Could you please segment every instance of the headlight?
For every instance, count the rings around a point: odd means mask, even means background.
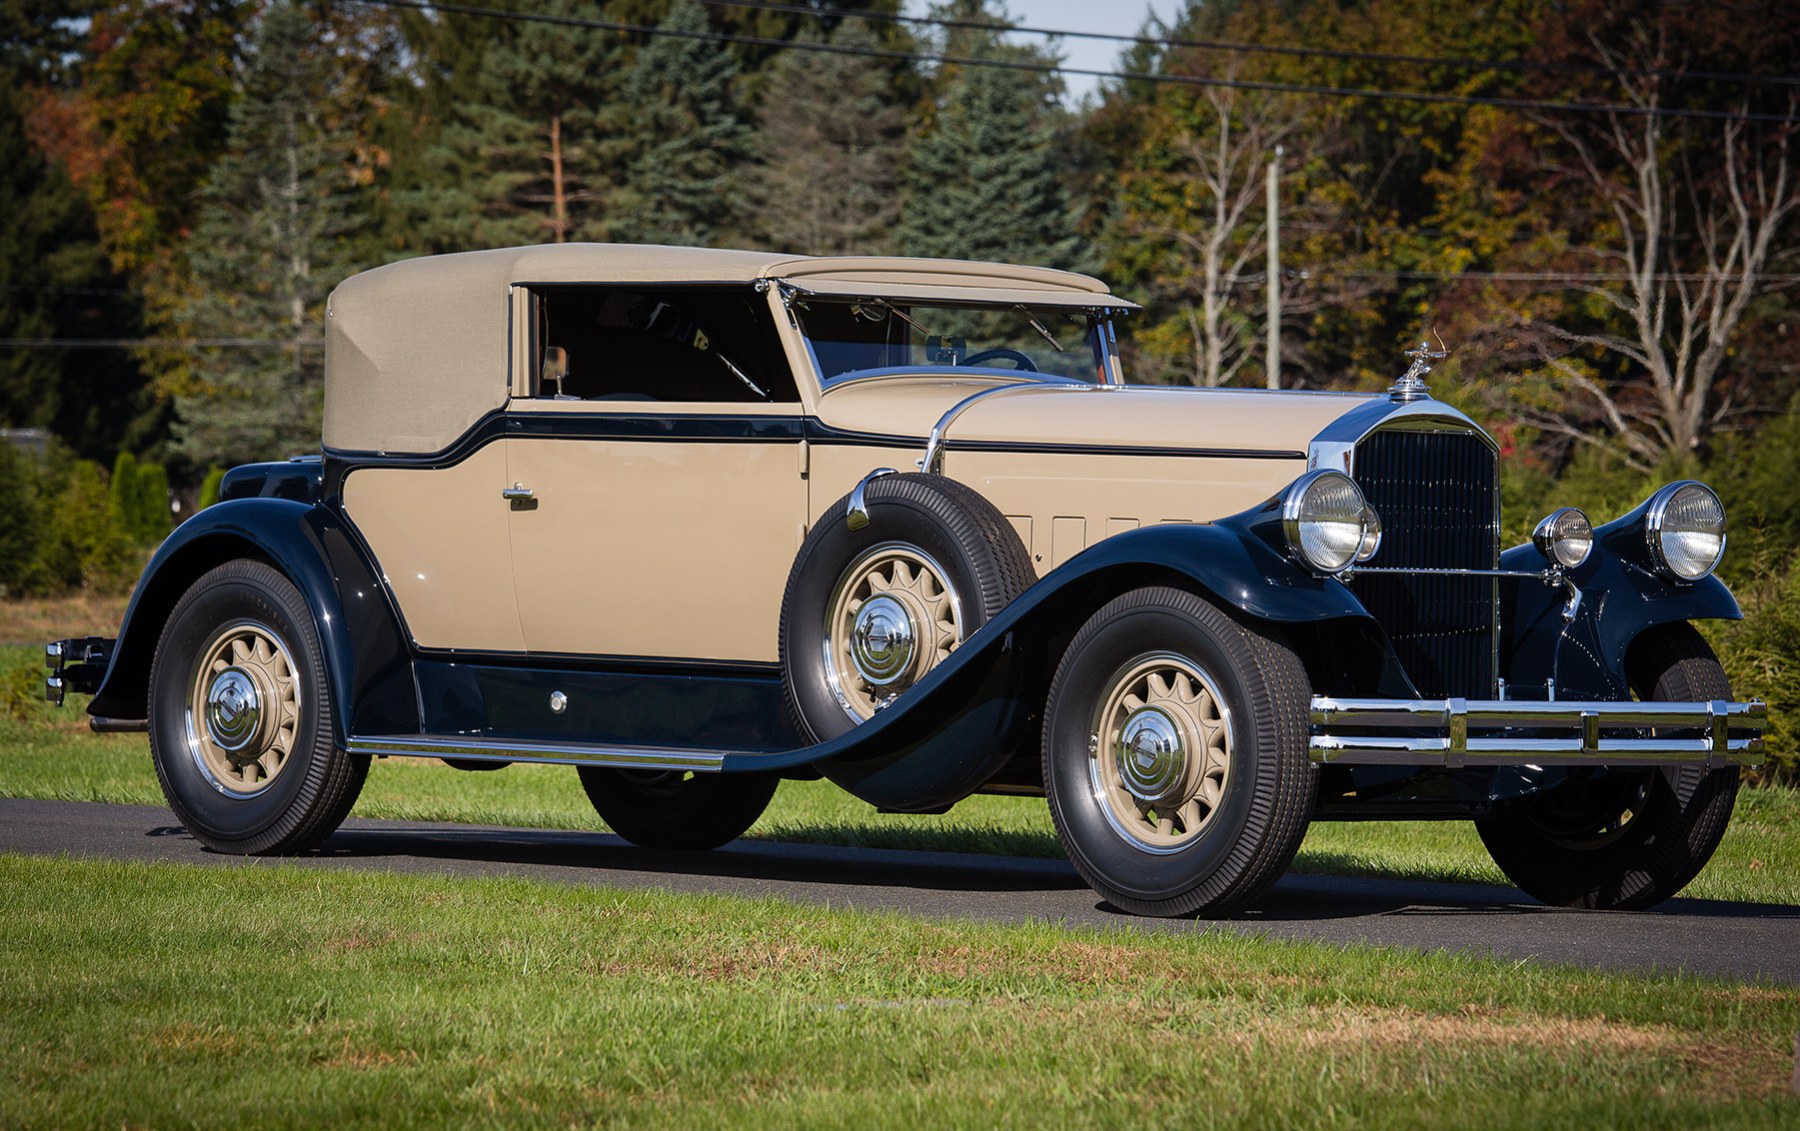
[[[1658,571],[1671,578],[1683,581],[1696,581],[1711,573],[1722,558],[1726,541],[1724,508],[1717,495],[1704,484],[1689,480],[1670,484],[1657,491],[1650,500],[1646,517],[1646,533],[1651,560]]]
[[[1290,552],[1306,565],[1320,572],[1335,574],[1349,566],[1363,549],[1368,526],[1369,509],[1357,484],[1342,472],[1322,468],[1302,476],[1289,489],[1283,501],[1283,525]]]
[[[1587,515],[1577,508],[1567,507],[1558,509],[1542,520],[1533,531],[1532,540],[1537,549],[1549,560],[1567,569],[1574,569],[1583,563],[1591,553],[1593,542],[1593,529]]]

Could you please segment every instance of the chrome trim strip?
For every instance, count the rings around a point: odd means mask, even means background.
[[[1760,765],[1763,761],[1761,733],[1766,728],[1767,708],[1763,701],[1613,702],[1434,699],[1410,700],[1314,698],[1311,702],[1312,737],[1308,747],[1312,761],[1451,766],[1533,764],[1647,765],[1678,763]],[[1702,732],[1693,736],[1602,737],[1602,729],[1640,729],[1650,727],[1682,728]],[[1366,728],[1378,732],[1390,728],[1416,733],[1319,733],[1324,727]],[[1479,734],[1518,729],[1564,731],[1562,735]]]
[[[381,757],[416,757],[498,762],[522,762],[674,771],[719,772],[727,752],[609,746],[569,742],[540,742],[460,736],[404,735],[400,736],[353,736],[344,744],[348,754]]]

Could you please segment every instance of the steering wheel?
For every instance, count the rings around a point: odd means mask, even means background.
[[[1006,360],[1014,362],[1016,367],[1023,371],[1037,372],[1038,368],[1027,353],[1009,348],[994,348],[980,351],[961,360],[960,366],[976,366],[987,360]]]

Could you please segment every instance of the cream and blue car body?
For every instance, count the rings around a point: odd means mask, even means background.
[[[322,454],[229,472],[220,502],[180,526],[145,571],[118,637],[51,644],[51,694],[92,689],[96,729],[147,729],[170,804],[203,841],[240,852],[298,851],[319,842],[347,812],[371,757],[435,757],[465,769],[528,761],[574,763],[603,817],[640,844],[708,848],[747,829],[781,777],[823,775],[883,810],[938,812],[976,791],[1046,794],[1072,861],[1115,906],[1151,914],[1224,913],[1252,899],[1283,871],[1313,818],[1474,818],[1506,871],[1542,899],[1631,907],[1670,896],[1704,864],[1729,814],[1739,766],[1756,761],[1762,705],[1734,699],[1689,621],[1740,615],[1712,568],[1724,547],[1723,512],[1703,485],[1678,483],[1597,530],[1575,511],[1548,518],[1531,544],[1500,552],[1496,447],[1479,426],[1408,379],[1383,395],[1129,386],[1119,366],[1114,328],[1136,308],[1083,275],[997,264],[567,244],[424,258],[352,276],[330,298]]]

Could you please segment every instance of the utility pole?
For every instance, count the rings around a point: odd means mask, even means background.
[[[1283,146],[1277,145],[1267,168],[1266,190],[1267,194],[1267,257],[1266,280],[1267,310],[1266,345],[1266,384],[1269,389],[1280,389],[1280,319],[1281,313],[1280,276],[1278,175],[1279,163],[1283,153]]]

